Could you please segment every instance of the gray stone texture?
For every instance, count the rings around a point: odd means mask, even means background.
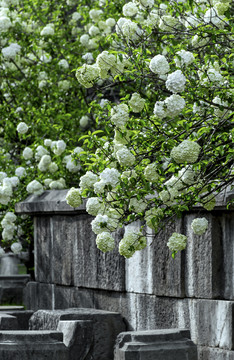
[[[0,304],[22,304],[23,302],[23,292],[26,284],[30,279],[30,275],[9,275],[11,276],[4,275],[0,275]]]
[[[27,284],[26,301],[28,309],[60,309],[72,307],[81,307],[102,309],[121,313],[125,318],[129,330],[139,330],[173,328],[186,328],[191,330],[191,339],[200,346],[199,360],[217,359],[219,355],[221,360],[232,360],[233,351],[234,261],[234,210],[232,206],[228,211],[225,206],[226,201],[234,197],[234,192],[229,191],[218,197],[216,209],[209,212],[198,206],[178,220],[156,236],[148,229],[148,247],[140,252],[136,252],[130,260],[119,256],[117,249],[109,254],[104,254],[96,248],[95,236],[92,232],[90,223],[92,219],[85,211],[85,202],[77,209],[70,208],[65,201],[66,191],[47,191],[39,197],[32,197],[16,206],[18,213],[29,213],[35,216],[35,237],[36,283],[31,282]],[[174,231],[185,233],[189,239],[187,249],[172,259],[166,245],[169,237]],[[209,222],[209,228],[203,236],[192,235],[190,225],[194,218],[205,216]],[[115,233],[116,243],[122,238],[122,230]],[[140,224],[132,224],[135,228]]]
[[[66,334],[65,338],[68,346],[69,340],[69,336],[71,335],[66,327],[67,326],[75,333],[80,333],[77,340],[79,345],[80,337],[86,340],[84,341],[88,343],[91,336],[90,328],[92,330],[92,339],[89,341],[92,342],[92,355],[94,360],[109,360],[113,359],[113,352],[115,340],[119,333],[126,330],[126,326],[121,315],[117,313],[92,309],[84,309],[81,308],[77,309],[57,310],[53,311],[45,310],[40,310],[34,313],[30,320],[30,330],[51,330],[58,329]],[[76,321],[78,323],[67,323],[71,321],[72,322]],[[82,326],[82,321],[85,323]],[[59,324],[61,320],[62,324]]]
[[[142,331],[120,333],[117,339],[115,350],[115,360],[197,360],[197,348],[193,342],[190,339],[189,331],[177,329],[166,329],[162,330]]]

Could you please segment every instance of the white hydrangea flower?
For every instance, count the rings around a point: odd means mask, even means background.
[[[92,65],[90,65],[84,64],[83,66],[77,69],[76,73],[76,77],[80,84],[84,86],[85,88],[89,88],[93,87],[94,83],[99,77],[99,70],[96,64]]]
[[[95,234],[99,234],[103,232],[113,231],[112,227],[110,225],[110,220],[108,216],[106,215],[104,215],[98,214],[92,222],[91,221],[92,230]]]
[[[157,164],[155,163],[150,163],[152,164],[148,164],[144,170],[144,173],[145,179],[151,182],[156,182],[158,180],[159,176],[157,169]]]
[[[62,140],[57,140],[59,141],[52,142],[52,151],[55,153],[53,154],[60,155],[65,151],[66,147],[66,143]]]
[[[134,197],[135,198],[131,198],[129,204],[129,208],[133,209],[133,211],[137,213],[141,213],[146,209],[147,205],[147,204],[143,199],[139,200],[138,199]]]
[[[17,176],[13,176],[13,177],[6,178],[3,180],[3,184],[4,186],[5,182],[9,182],[10,183],[12,187],[16,187],[19,183],[19,178]]]
[[[203,217],[204,218],[197,218],[192,221],[191,226],[191,227],[193,231],[196,235],[201,235],[205,233],[208,228],[208,223],[207,219]]]
[[[100,212],[103,207],[101,200],[97,197],[90,197],[92,198],[88,198],[88,200],[86,204],[86,210],[88,213],[89,214],[93,216],[97,216],[99,212]]]
[[[26,188],[27,192],[28,192],[35,195],[41,195],[44,191],[43,185],[39,182],[36,180],[34,180],[32,181],[28,184]]]
[[[69,64],[66,59],[61,59],[58,63],[59,66],[64,69],[68,69],[69,68]]]
[[[154,4],[154,0],[133,0],[137,2],[142,10],[145,10],[147,8],[152,8]]]
[[[99,179],[99,177],[95,174],[90,171],[87,171],[85,175],[81,176],[79,185],[82,190],[88,189],[93,190],[93,186]]]
[[[194,62],[195,59],[193,53],[183,50],[181,50],[176,53],[177,55],[178,53],[179,57],[176,56],[174,60],[176,64],[177,67],[186,66],[187,66]]]
[[[161,190],[163,191],[159,192],[159,197],[164,204],[168,205],[172,204],[174,200],[178,197],[179,193],[177,189],[171,187],[166,190]]]
[[[44,155],[49,155],[49,153],[47,149],[46,149],[41,145],[39,145],[36,149],[35,155],[35,159],[38,161],[40,161],[41,157]],[[27,151],[28,153],[30,152],[28,151]]]
[[[106,185],[107,184],[103,181],[97,181],[99,182],[95,182],[94,185],[94,191],[97,195],[98,194],[104,193],[104,189]]]
[[[48,82],[45,80],[41,80],[40,82],[39,80],[38,87],[40,90],[48,86]]]
[[[115,245],[115,241],[111,234],[110,233],[105,231],[97,235],[96,242],[97,248],[103,252],[105,253],[105,252],[114,250]]]
[[[115,187],[119,182],[120,173],[119,173],[117,169],[113,168],[106,168],[105,170],[100,173],[100,177],[101,181],[102,181],[107,185],[112,185],[110,186]]]
[[[89,64],[92,64],[93,60],[94,62],[93,54],[90,52],[85,53],[87,54],[82,55],[82,59],[86,61],[88,65]]]
[[[98,36],[96,35],[100,34],[100,31],[98,27],[94,25],[92,25],[89,29],[89,35],[93,37]]]
[[[114,18],[108,18],[106,21],[107,26],[111,27],[115,26],[116,22]]]
[[[126,19],[126,20],[123,24],[121,29],[122,31],[123,36],[126,37],[127,40],[135,41],[139,40],[143,32],[136,23],[131,21],[130,19]]]
[[[111,120],[116,126],[120,127],[124,127],[126,123],[129,119],[129,114],[128,110],[129,110],[127,105],[125,104],[120,104],[116,106],[114,106],[111,110]]]
[[[72,19],[75,21],[77,21],[81,18],[81,14],[78,12],[74,12],[72,15]]]
[[[48,53],[44,53],[42,56],[41,54],[40,61],[44,63],[48,63],[51,62],[52,58]]]
[[[191,164],[196,162],[198,158],[201,148],[199,144],[193,141],[187,140],[185,140],[182,142],[177,146],[172,149],[171,154],[172,159],[178,164],[186,162],[191,163]]]
[[[131,152],[126,146],[122,146],[122,148],[116,152],[116,158],[120,165],[123,166],[132,166],[135,162],[135,157]]]
[[[87,115],[83,115],[85,116],[82,116],[79,122],[80,126],[83,128],[87,127],[89,123],[90,119]]]
[[[173,233],[171,237],[169,239],[167,245],[172,252],[180,251],[185,249],[187,244],[187,238],[186,236],[179,233]]]
[[[9,31],[8,30],[12,25],[11,20],[6,16],[0,16],[0,33],[3,32]]]
[[[168,75],[168,77],[166,83],[166,88],[170,91],[174,93],[176,93],[184,91],[186,82],[186,78],[181,71],[182,70],[176,70],[176,71]]]
[[[191,185],[194,184],[196,175],[194,171],[191,166],[187,165],[186,167],[181,169],[179,172],[179,177],[183,183],[187,185]]]
[[[17,220],[17,216],[12,212],[7,212],[4,217],[1,223],[1,224],[4,228],[7,221],[7,223],[12,223],[16,221]]]
[[[186,104],[184,99],[179,95],[178,94],[174,94],[169,97],[165,99],[166,111],[167,116],[172,117],[179,115],[184,108]]]
[[[102,10],[92,9],[89,11],[89,15],[91,19],[95,22],[98,22],[99,21],[101,16],[103,13],[103,11]]]
[[[154,112],[153,110],[155,116],[156,116],[160,119],[162,119],[167,116],[166,108],[165,103],[164,101],[157,101],[155,104],[154,108]]]
[[[54,180],[50,178],[48,178],[44,180],[44,183],[46,187],[49,187],[50,183]]]
[[[153,27],[153,28],[157,26],[159,23],[160,19],[159,12],[156,10],[152,10],[148,16],[145,22],[145,25],[148,26]]]
[[[6,241],[9,241],[13,239],[14,237],[15,228],[12,227],[11,229],[4,229],[2,233],[2,239]]]
[[[15,174],[16,176],[22,178],[20,177],[24,177],[26,174],[26,169],[23,167],[18,167],[17,169],[16,167]]]
[[[134,232],[130,230],[127,229],[123,238],[120,242],[119,245],[119,253],[126,258],[130,258],[135,252],[143,249],[147,246],[147,242],[146,237],[143,236],[141,232]]]
[[[22,248],[22,247],[21,243],[17,242],[16,242],[12,244],[11,247],[11,251],[16,254],[19,254],[21,252]]]
[[[163,31],[170,31],[170,32],[175,30],[176,28],[177,30],[180,25],[180,24],[179,20],[175,17],[170,16],[172,15],[163,15],[160,20],[159,24],[159,28]]]
[[[80,206],[81,205],[83,201],[81,195],[81,189],[72,187],[68,192],[66,196],[66,201],[70,206],[75,208]]]
[[[5,172],[0,171],[0,182],[2,182],[5,177],[6,179],[7,175]]]
[[[159,208],[158,208],[155,207],[150,209],[145,212],[145,217],[146,225],[152,229],[156,231],[157,231],[161,217],[163,216],[163,211]]]
[[[135,16],[138,12],[138,8],[134,2],[129,2],[125,4],[122,9],[123,13],[124,16],[128,16],[131,17]]]
[[[47,36],[54,35],[54,24],[49,24],[45,26],[40,33],[41,36]]]
[[[131,98],[128,103],[132,111],[136,113],[141,112],[143,109],[145,104],[145,100],[137,93],[133,93]]]
[[[88,34],[85,34],[81,35],[80,39],[80,43],[84,46],[86,47],[88,45],[89,41],[90,38]]]
[[[66,167],[68,170],[69,171],[73,173],[77,173],[81,168],[81,166],[79,162],[76,161],[78,160],[73,159],[71,155],[70,155],[66,157]]]
[[[169,192],[171,191],[171,187],[172,188],[177,191],[179,192],[180,190],[184,188],[184,184],[183,183],[179,177],[173,175],[173,176],[164,183],[165,186],[167,186]]]
[[[27,132],[29,128],[26,123],[22,122],[20,122],[17,126],[17,132],[21,134],[23,134],[27,133]]]
[[[61,90],[65,91],[69,90],[69,89],[71,86],[71,84],[69,80],[62,80],[58,82],[58,89]]]
[[[224,20],[223,20],[225,17],[221,15],[218,15],[218,13],[216,9],[215,8],[211,8],[207,10],[204,16],[204,19],[205,23],[210,23],[218,27],[218,28],[222,28],[225,24]]]
[[[52,162],[51,157],[50,155],[43,155],[40,160],[39,164],[38,165],[38,169],[43,172],[47,171],[49,167],[49,166],[51,163]]]
[[[228,117],[231,113],[231,111],[229,111],[226,109],[222,110],[220,109],[219,105],[222,106],[228,107],[228,103],[224,101],[221,100],[219,96],[217,96],[211,101],[215,104],[219,106],[215,106],[214,107],[214,112],[217,117],[221,118],[225,116],[226,117]]]
[[[52,190],[61,190],[65,188],[66,186],[65,187],[64,182],[62,182],[59,180],[53,180],[53,181],[49,183],[49,188]]]
[[[52,143],[52,140],[50,139],[45,139],[44,141],[44,145],[48,147],[51,147]]]
[[[107,79],[109,76],[109,70],[112,70],[112,68],[115,68],[117,64],[117,60],[115,55],[111,54],[110,55],[108,51],[103,51],[102,53],[97,56],[96,62],[97,68],[98,66],[99,74],[100,78],[105,79]]]
[[[9,46],[2,49],[2,54],[4,58],[10,59],[14,59],[16,56],[21,50],[21,46],[16,43],[13,43],[9,45]]]
[[[222,84],[224,80],[223,76],[220,73],[220,72],[213,68],[209,68],[211,69],[208,69],[207,74],[208,77],[202,81],[205,82],[203,83],[211,81],[215,83],[220,83]]]
[[[168,73],[170,69],[169,63],[168,62],[164,55],[159,55],[161,54],[157,55],[153,58],[152,58],[150,62],[149,67],[152,72],[160,75],[164,75]]]

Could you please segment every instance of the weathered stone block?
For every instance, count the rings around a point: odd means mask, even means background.
[[[119,333],[126,330],[126,327],[121,315],[117,313],[92,309],[84,309],[80,308],[78,309],[71,309],[50,311],[42,310],[37,311],[30,319],[30,329],[35,330],[57,329],[59,321],[75,321],[73,320],[92,321],[92,327],[93,335],[92,354],[94,360],[109,360],[113,359],[113,352],[115,340]]]
[[[11,315],[2,313],[1,315],[0,313],[0,330],[17,330],[18,328],[18,322],[16,317]]]
[[[198,347],[198,359],[201,360],[234,360],[234,351],[229,351],[218,349],[206,347]]]
[[[53,278],[52,275],[53,264],[52,263],[52,240],[53,236],[52,227],[52,218],[44,216],[39,216],[34,218],[34,250],[35,272],[35,280],[39,282],[52,283]]]
[[[73,256],[74,252],[74,245],[73,245],[76,241],[76,221],[77,217],[69,216],[57,215],[52,217],[52,222],[50,226],[52,226],[52,243],[51,254],[52,258],[51,265],[52,279],[52,283],[56,284],[67,285],[74,285],[73,272],[74,260]]]
[[[77,235],[75,239],[74,252],[74,282],[75,286],[80,287],[93,288],[118,291],[125,290],[125,259],[119,255],[117,248],[113,251],[109,253],[104,253],[97,249],[96,242],[95,243],[96,235],[92,232],[91,225],[92,217],[88,215],[82,214],[76,217]],[[118,232],[114,235],[118,238]]]
[[[173,232],[182,232],[182,222],[178,218],[174,225],[168,226],[156,236],[154,234],[151,229],[147,228],[148,238],[148,246],[142,251],[137,251],[132,258],[126,260],[126,290],[130,292],[154,294],[160,296],[184,297],[184,271],[183,267],[184,257],[184,253],[178,253],[175,259],[173,259],[167,245],[168,238],[170,237]],[[140,224],[133,223],[135,224],[128,225],[128,228],[132,228],[133,231],[140,227]]]
[[[230,350],[234,350],[234,335],[233,331],[234,327],[234,302],[229,301],[213,300],[188,300],[188,304],[190,316],[190,321],[191,337],[194,342],[199,345],[203,346],[207,346]]]
[[[25,289],[24,296],[24,301],[25,305],[28,310],[33,310],[35,311],[39,309],[53,309],[54,307],[54,289],[55,285],[51,284],[42,283],[34,282],[29,282],[26,287]]]
[[[0,358],[6,360],[23,360],[21,359],[40,360],[48,359],[53,360],[68,360],[68,354],[67,349],[63,343],[63,334],[58,332],[48,331],[21,331],[0,331]]]
[[[185,331],[177,329],[165,329],[163,330],[142,331],[121,333],[117,338],[115,352],[115,360],[197,360],[197,349],[194,343],[190,340],[189,331]]]

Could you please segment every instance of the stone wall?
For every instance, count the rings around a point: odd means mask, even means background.
[[[176,222],[173,228],[168,228],[154,239],[149,236],[147,248],[140,252],[135,253],[131,259],[125,259],[119,255],[117,249],[111,253],[105,254],[96,249],[95,236],[92,232],[90,224],[92,217],[85,212],[85,203],[79,208],[74,210],[65,203],[66,191],[55,191],[47,191],[38,197],[31,196],[24,202],[17,204],[16,211],[21,214],[26,213],[34,216],[35,232],[35,281],[27,284],[26,307],[31,310],[46,309],[62,309],[74,307],[87,307],[119,312],[124,316],[129,330],[145,330],[169,328],[190,329],[192,339],[199,347],[199,360],[234,360],[234,207],[227,210],[225,204],[234,194],[229,192],[219,197],[216,208],[210,212],[198,207]],[[182,232],[188,236],[188,245],[186,251],[179,253],[173,261],[166,245],[168,238],[173,231]],[[193,235],[190,230],[191,221],[198,216],[208,218],[209,228],[204,236]],[[121,239],[121,230],[115,234],[116,239]],[[138,227],[138,223],[130,226]]]

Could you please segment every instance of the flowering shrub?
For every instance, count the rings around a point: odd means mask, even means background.
[[[82,137],[83,144],[89,148],[84,156],[87,174],[79,182],[83,197],[92,196],[87,206],[88,212],[96,217],[92,223],[93,230],[98,236],[98,247],[105,252],[114,248],[111,233],[114,229],[142,219],[147,226],[157,232],[198,202],[207,210],[212,210],[215,205],[215,194],[233,183],[233,124],[232,115],[233,81],[231,74],[233,60],[231,56],[232,40],[231,2],[207,1],[168,1],[161,3],[154,1],[134,0],[128,3],[121,1],[114,5],[106,4],[103,8],[104,1],[93,1],[93,9],[101,9],[96,20],[90,15],[89,29],[92,23],[101,30],[102,24],[107,23],[110,16],[116,21],[111,36],[107,36],[105,49],[96,47],[92,53],[94,61],[91,66],[88,62],[77,69],[77,80],[84,86],[102,93],[103,105],[99,107],[97,98],[90,101],[90,112],[96,115],[103,131]],[[119,253],[128,258],[146,245],[147,228],[143,225],[137,234],[128,229],[119,244]],[[186,247],[187,237],[181,234],[173,233],[167,244],[173,255]],[[200,236],[208,228],[207,219],[194,219],[192,230]],[[92,34],[85,33],[87,44],[92,35],[94,42],[102,37],[99,33]]]
[[[103,251],[110,251],[115,247],[111,232],[119,227],[141,219],[156,233],[198,202],[209,211],[215,206],[215,194],[233,183],[233,124],[232,115],[233,79],[230,74],[234,62],[231,54],[232,44],[231,1],[166,1],[162,3],[151,0],[141,0],[110,2],[104,0],[82,1],[64,0],[58,1],[26,0],[21,7],[20,0],[5,0],[0,3],[0,15],[1,49],[0,68],[2,73],[1,100],[2,127],[0,131],[1,143],[0,202],[4,214],[12,212],[15,201],[19,201],[29,193],[40,194],[46,189],[61,189],[72,186],[66,198],[71,207],[80,206],[83,197],[90,197],[87,206],[88,212],[96,217],[92,223],[93,230],[97,235],[97,246]],[[147,228],[143,225],[137,233],[127,230],[119,245],[119,252],[127,258],[145,247]],[[167,243],[173,253],[186,247],[184,235],[174,233]],[[17,218],[7,233],[5,243],[17,240],[16,236],[21,220]]]

